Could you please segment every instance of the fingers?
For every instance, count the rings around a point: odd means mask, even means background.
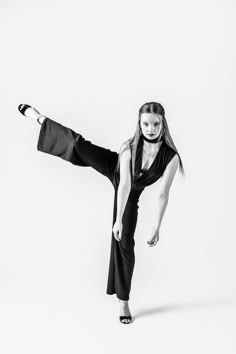
[[[122,240],[121,239],[120,235],[121,235],[122,230],[121,230],[114,228],[113,232],[114,236],[114,238],[118,241]]]
[[[157,238],[153,239],[155,240],[147,241],[147,244],[150,246],[148,247],[152,247],[156,245],[158,241],[158,239]]]
[[[115,234],[113,231],[115,239],[118,241],[122,240],[121,239],[119,236],[119,233],[118,230]]]
[[[118,234],[116,237],[117,241],[120,241],[121,239]]]

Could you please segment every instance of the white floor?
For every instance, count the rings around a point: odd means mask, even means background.
[[[2,285],[0,304],[0,331],[1,335],[0,346],[0,353],[5,354],[22,353],[27,354],[78,353],[82,351],[86,353],[117,353],[134,351],[152,353],[185,353],[198,354],[221,353],[234,354],[236,350],[235,330],[236,314],[236,300],[231,296],[214,296],[210,294],[204,298],[194,297],[180,301],[175,295],[165,294],[168,300],[164,301],[164,292],[161,293],[161,298],[149,296],[134,296],[130,306],[133,317],[133,323],[126,325],[120,323],[118,319],[119,305],[115,295],[109,296],[92,288],[86,290],[82,294],[80,288],[69,284],[66,280],[53,283],[48,279],[35,280],[35,282],[19,284],[16,273],[10,282]]]

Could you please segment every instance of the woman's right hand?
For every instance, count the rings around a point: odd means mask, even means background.
[[[113,231],[115,239],[118,241],[122,240],[121,239],[123,226],[121,221],[116,220],[116,222],[114,223],[112,231]]]

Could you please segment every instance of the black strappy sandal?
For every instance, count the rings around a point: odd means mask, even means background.
[[[132,322],[132,316],[130,315],[128,316],[119,316],[120,322],[123,324],[128,324]],[[126,319],[130,321],[128,322],[124,322],[122,321]],[[120,298],[119,301],[120,303]]]
[[[123,324],[127,324],[131,323],[132,319],[132,316],[119,316],[120,322]],[[123,320],[125,320],[126,319],[131,320],[128,322],[123,322]]]
[[[19,112],[23,115],[26,116],[25,113],[26,109],[28,108],[32,108],[36,109],[35,108],[27,104],[20,104],[18,107]],[[40,123],[39,119],[42,117],[46,117],[43,115],[41,113],[37,119],[38,123],[41,125],[43,124],[41,123]]]

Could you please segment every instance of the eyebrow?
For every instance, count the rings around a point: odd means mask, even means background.
[[[160,121],[156,121],[155,123],[160,123]],[[147,121],[143,121],[145,123],[149,123]]]

